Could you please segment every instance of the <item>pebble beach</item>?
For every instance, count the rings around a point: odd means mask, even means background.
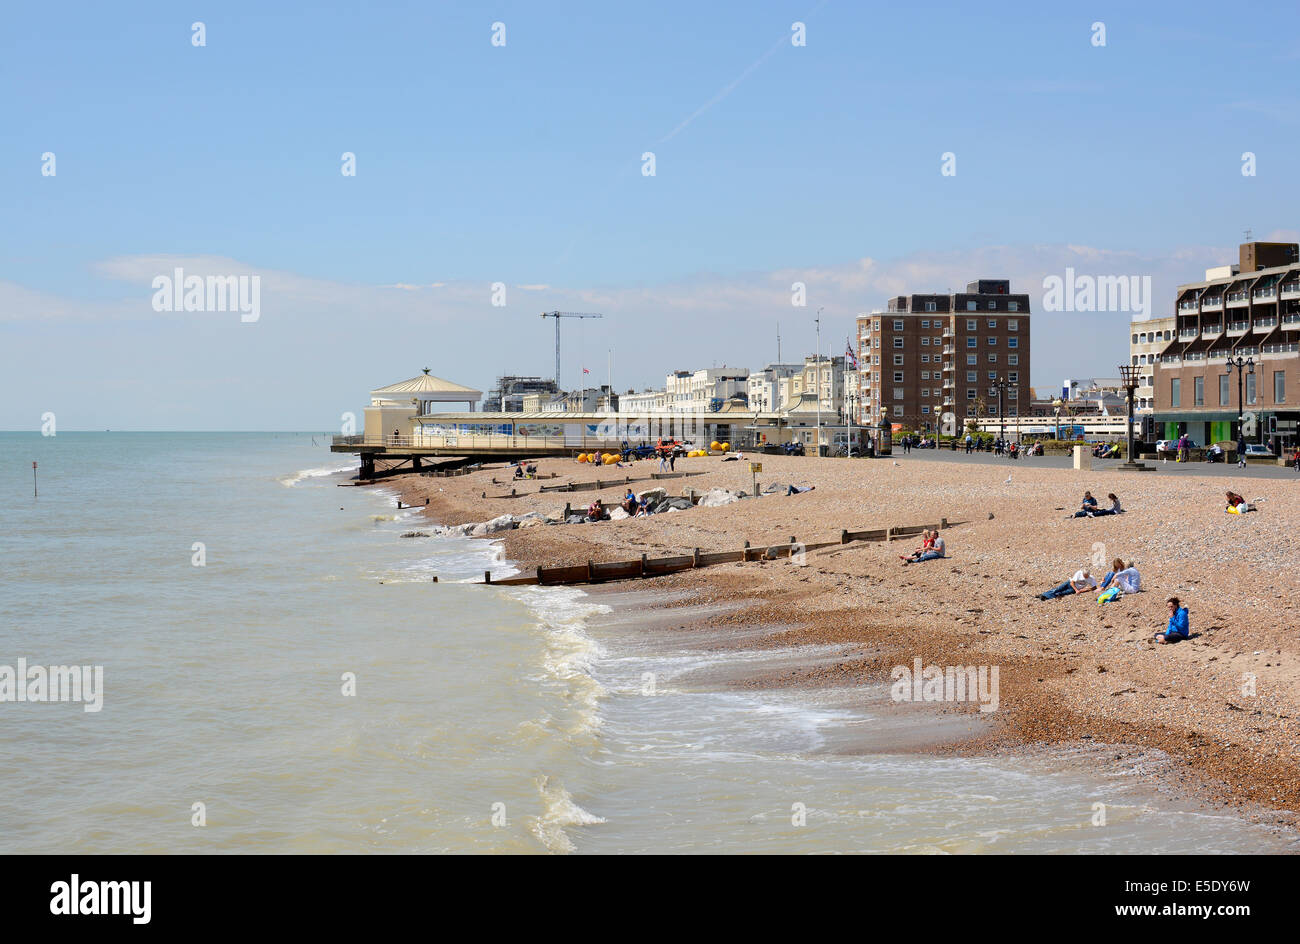
[[[686,607],[679,631],[707,633],[710,647],[726,650],[731,628],[738,647],[842,646],[840,657],[729,680],[739,687],[818,688],[889,684],[894,667],[913,663],[998,666],[1001,692],[997,710],[982,714],[974,704],[925,704],[928,713],[977,715],[979,723],[955,736],[917,743],[917,750],[971,754],[1056,750],[1085,764],[1142,769],[1165,802],[1229,806],[1282,828],[1294,828],[1300,803],[1300,651],[1296,642],[1295,479],[1164,472],[1084,471],[1019,462],[961,463],[915,453],[890,459],[854,460],[763,455],[759,485],[816,487],[794,496],[781,491],[755,498],[749,462],[724,462],[717,455],[677,460],[686,478],[651,481],[657,462],[598,468],[566,459],[540,459],[540,480],[512,480],[509,466],[487,466],[457,478],[407,474],[389,479],[406,504],[424,506],[424,529],[512,518],[486,535],[525,571],[537,567],[737,549],[741,546],[836,540],[841,531],[930,524],[946,518],[947,558],[904,567],[898,558],[919,543],[912,536],[890,543],[859,542],[813,550],[799,558],[724,564],[632,584],[637,590],[662,591],[662,607]],[[639,518],[579,524],[559,524],[566,501],[581,510],[598,494],[614,507],[626,488],[745,492],[740,500]],[[1089,593],[1045,602],[1037,596],[1087,566],[1099,579],[1116,556],[1140,569],[1143,591],[1102,605]],[[1154,644],[1172,595],[1189,608],[1193,638],[1170,647]],[[1084,489],[1119,495],[1127,512],[1119,516],[1073,519]],[[540,492],[538,486],[632,478],[597,492]],[[1225,515],[1222,495],[1228,487],[1259,503],[1257,513]]]

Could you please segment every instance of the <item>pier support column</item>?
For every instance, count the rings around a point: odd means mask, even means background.
[[[361,465],[359,475],[361,479],[373,479],[375,474],[375,455],[372,453],[361,453]]]

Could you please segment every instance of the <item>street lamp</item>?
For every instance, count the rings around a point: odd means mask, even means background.
[[[1228,376],[1230,376],[1235,367],[1238,379],[1238,399],[1239,403],[1238,418],[1238,439],[1244,438],[1243,375],[1254,376],[1254,365],[1253,358],[1244,358],[1239,355],[1234,359],[1231,355],[1227,358]]]
[[[1121,364],[1119,367],[1122,383],[1126,391],[1128,408],[1127,413],[1125,462],[1120,465],[1120,469],[1135,471],[1154,471],[1154,467],[1149,467],[1142,463],[1135,461],[1133,453],[1134,445],[1133,433],[1134,413],[1134,402],[1135,390],[1140,381],[1139,374],[1141,368],[1132,364]]]
[[[1059,442],[1060,436],[1060,417],[1062,401],[1059,397],[1053,399],[1052,404],[1054,409],[1055,425],[1055,439]]]
[[[994,385],[998,392],[999,434],[999,441],[1005,444],[1004,392],[1009,389],[1012,385],[1007,382],[1004,376],[1000,376]]]

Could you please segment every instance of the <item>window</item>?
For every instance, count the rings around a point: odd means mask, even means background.
[[[966,416],[972,416],[972,417],[976,415],[976,407],[972,405],[968,405],[966,412]]]
[[[1007,364],[1011,366],[1018,366],[1018,354],[1009,354],[1007,360]]]
[[[995,330],[997,327],[997,319],[990,319],[987,321],[987,325],[990,330]]]
[[[1204,376],[1194,378],[1194,406],[1204,406]]]
[[[880,358],[878,354],[873,356],[872,360],[873,366],[879,366],[880,362]]]
[[[873,346],[877,348],[881,347],[881,338],[878,336],[874,337],[874,342]]]
[[[924,336],[920,339],[922,346],[929,346],[929,342],[930,340],[928,336]]]
[[[1275,371],[1273,375],[1274,399],[1275,403],[1281,403],[1285,402],[1285,371]]]
[[[966,379],[967,383],[977,383],[977,371],[966,371]]]
[[[893,362],[895,366],[902,366],[904,363],[904,355],[900,354],[895,354],[893,357]]]
[[[989,346],[996,346],[997,342],[997,338],[994,336],[990,336],[987,338]]]
[[[966,322],[966,329],[969,333],[977,330],[977,319],[968,319]]]
[[[966,388],[966,400],[976,400],[976,390],[973,388]]]
[[[930,372],[928,371],[921,371],[921,380],[929,380],[929,376]],[[937,371],[936,373],[936,380],[937,378]]]
[[[880,330],[880,326],[881,322],[878,320],[874,320],[872,330],[877,332]]]
[[[1181,382],[1180,378],[1170,378],[1171,406],[1175,408],[1180,407],[1181,393]]]
[[[1014,385],[1018,383],[1018,372],[1009,372],[1007,375],[1007,382]]]
[[[977,311],[977,302],[972,300],[968,300],[966,304],[967,311]]]
[[[998,375],[997,371],[991,370],[987,372],[987,377],[989,381],[995,381],[998,379]]]
[[[973,336],[968,336],[966,339],[967,345],[965,345],[969,348],[977,348],[978,338]]]
[[[1246,386],[1246,400],[1247,404],[1252,405],[1256,404],[1257,400],[1256,391],[1256,374],[1247,374],[1245,388]]]
[[[1018,311],[1018,301],[1008,301],[1008,310],[1012,312]],[[1014,320],[1010,322],[1010,330],[1015,330],[1015,322]]]
[[[1224,374],[1219,376],[1219,406],[1229,406],[1229,375]]]
[[[894,320],[893,325],[893,330],[897,332],[904,330],[904,322],[901,320]]]
[[[904,383],[904,371],[894,371],[893,376],[893,383]]]
[[[1018,348],[1018,338],[1010,337],[1007,340],[1007,346],[1010,348]]]
[[[927,405],[923,405],[921,408],[921,413],[924,415],[930,415],[930,407]]]
[[[895,349],[899,349],[903,348],[904,344],[904,338],[895,336],[893,339],[893,346]]]
[[[1139,343],[1139,335],[1134,333],[1131,337],[1131,343],[1135,344]],[[1145,335],[1142,335],[1142,342],[1145,343]]]
[[[989,363],[997,363],[998,359],[997,353],[992,353],[988,353],[987,358]]]
[[[996,301],[991,300],[988,304],[988,310],[993,311],[997,309]]]
[[[928,312],[933,312],[937,310],[936,306],[936,302],[932,301],[927,301],[924,306],[924,310]]]
[[[925,398],[929,398],[930,394],[930,388],[921,388],[920,393],[920,397]]]
[[[971,365],[975,365],[977,362],[977,354],[968,354],[966,362],[968,366]]]
[[[893,390],[893,400],[904,400],[904,388],[899,387],[895,387]]]
[[[927,329],[930,327],[930,323],[928,319],[922,319],[919,326],[923,329]]]
[[[922,354],[921,359],[922,363],[930,363],[930,356],[927,354]],[[936,362],[938,361],[938,357],[936,355]]]
[[[934,337],[932,340],[932,344],[935,346],[939,346],[941,343],[941,337]],[[938,327],[937,323],[935,327]]]
[[[1014,417],[1018,415],[1018,407],[1014,405],[1007,408],[1007,415]]]
[[[901,417],[903,416],[903,406],[899,405],[895,405],[893,408],[893,412],[894,416]]]

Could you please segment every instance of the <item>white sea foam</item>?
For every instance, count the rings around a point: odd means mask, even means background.
[[[559,783],[547,776],[540,776],[535,782],[542,800],[543,812],[530,823],[530,830],[536,839],[550,852],[569,853],[577,850],[566,830],[571,827],[594,825],[605,823],[605,819],[589,812],[575,803],[567,790]]]
[[[346,465],[329,468],[316,468],[300,470],[291,475],[283,476],[278,480],[287,487],[293,487],[304,480],[331,476],[345,472],[354,471],[360,467],[356,462]]]

